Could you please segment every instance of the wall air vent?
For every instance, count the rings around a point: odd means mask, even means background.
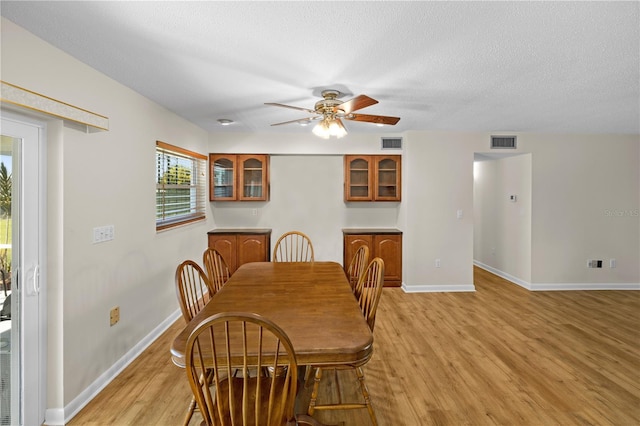
[[[495,136],[491,135],[491,144],[490,149],[516,149],[516,136]]]
[[[402,149],[402,138],[400,137],[383,137],[382,140],[382,144],[381,148],[384,149]]]

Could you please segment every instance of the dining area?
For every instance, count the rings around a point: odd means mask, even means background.
[[[212,247],[206,249],[200,262],[188,258],[176,268],[176,292],[185,323],[170,344],[171,361],[184,371],[184,381],[189,383],[192,400],[184,402],[184,425],[205,424],[323,425],[319,413],[347,410],[366,412],[370,424],[377,425],[374,405],[368,389],[363,368],[372,357],[374,345],[373,330],[377,308],[384,283],[384,263],[381,258],[369,259],[368,247],[363,246],[344,267],[336,262],[315,260],[312,241],[301,231],[291,231],[282,235],[275,244],[271,261],[245,263],[231,274],[223,256]]]
[[[312,419],[326,425],[357,426],[373,424],[369,409],[318,409],[322,405],[365,401],[351,359],[368,359],[362,367],[377,425],[407,425],[514,424],[531,425],[548,424],[581,425],[587,420],[592,424],[638,424],[638,391],[631,387],[637,374],[637,314],[640,307],[640,295],[623,291],[600,292],[596,299],[591,292],[529,292],[481,268],[473,268],[477,292],[407,293],[398,288],[384,287],[376,309],[371,352],[337,354],[338,350],[329,347],[320,363],[336,362],[335,354],[345,363],[340,365],[311,364],[309,373],[303,363],[320,356],[302,347],[300,357],[296,359],[296,392],[293,412],[302,425],[307,420],[317,372],[321,372]],[[196,401],[188,421],[187,416],[195,398],[186,373],[186,328],[196,329],[183,318],[176,317],[166,329],[66,424],[70,426],[105,425],[201,425],[204,418]],[[325,325],[336,326],[328,319],[321,324],[300,325],[301,336],[288,336],[294,352],[299,338],[311,342],[315,334],[321,340]],[[232,292],[234,279],[242,278],[244,266],[233,273],[227,283],[210,300],[226,300]],[[232,368],[230,375],[226,362],[218,363],[221,378],[241,374],[244,368]],[[312,316],[322,309],[336,308],[301,301]],[[359,343],[344,345],[355,349],[369,339],[360,326]],[[271,371],[283,371],[271,365],[263,369],[262,378],[272,379]],[[278,340],[265,330],[263,339],[271,347]],[[246,303],[255,302],[258,298],[246,291],[243,297]],[[204,366],[214,362],[203,346]],[[343,272],[342,285],[350,288],[348,275]],[[248,338],[255,333],[247,321]],[[251,367],[249,377],[257,377],[256,368]],[[339,299],[350,291],[339,290]],[[352,295],[352,309],[359,305]],[[315,260],[313,268],[325,262]]]

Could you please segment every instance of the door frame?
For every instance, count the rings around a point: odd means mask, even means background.
[[[21,206],[19,210],[20,242],[19,265],[16,271],[12,272],[12,282],[22,286],[21,308],[20,363],[20,422],[25,425],[41,424],[45,421],[47,386],[47,325],[46,216],[46,122],[21,114],[12,112],[2,108],[0,112],[4,134],[5,125],[24,127],[24,133],[10,135],[16,137],[22,137],[31,132],[30,138],[37,138],[35,150],[32,145],[26,150],[24,142],[21,150],[20,181],[19,194]],[[33,311],[27,316],[23,308],[26,303],[30,304],[28,309],[36,309],[36,320],[30,321]],[[33,294],[36,287],[37,300],[28,300],[28,293]],[[26,340],[23,331],[28,328],[32,335]],[[23,208],[25,202],[30,204]]]

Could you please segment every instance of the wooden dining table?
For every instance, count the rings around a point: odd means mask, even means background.
[[[172,360],[177,366],[185,367],[185,356],[187,339],[193,330],[208,317],[221,312],[249,312],[261,315],[276,323],[285,331],[294,346],[298,365],[346,365],[363,364],[372,356],[373,336],[352,291],[341,265],[335,262],[256,262],[242,265],[229,280],[175,338],[171,347]]]

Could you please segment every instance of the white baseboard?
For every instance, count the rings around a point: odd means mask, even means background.
[[[563,291],[586,290],[640,290],[640,283],[543,283],[539,284],[531,284],[531,291]]]
[[[495,268],[474,260],[474,265],[486,270],[498,276],[516,284],[530,291],[567,291],[590,290],[640,290],[640,283],[529,283]]]
[[[59,408],[47,409],[45,413],[45,425],[52,426],[63,426],[68,422],[117,376],[182,315],[179,309],[177,310],[154,329],[106,371],[64,408]]]
[[[474,260],[474,265],[479,267],[492,273],[500,277],[531,291],[531,284],[523,280],[490,266],[478,261]]]
[[[438,292],[475,292],[475,286],[472,284],[446,285],[416,285],[408,286],[403,283],[401,289],[406,293],[415,293]]]

